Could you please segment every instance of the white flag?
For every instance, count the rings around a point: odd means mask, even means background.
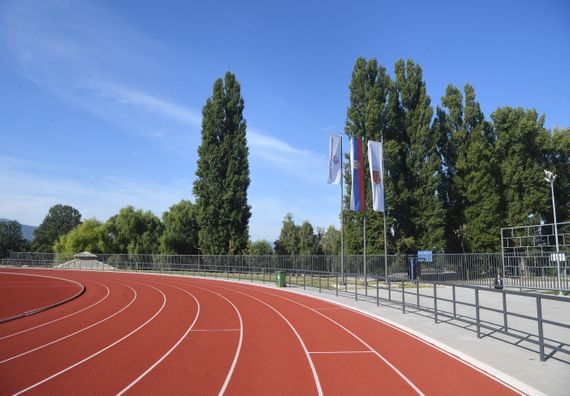
[[[329,156],[329,167],[328,184],[339,184],[341,180],[342,158],[342,141],[340,136],[334,135],[330,135]]]
[[[376,211],[384,212],[384,188],[383,165],[383,151],[382,144],[383,143],[369,140],[368,143],[368,154],[372,187],[373,210]]]

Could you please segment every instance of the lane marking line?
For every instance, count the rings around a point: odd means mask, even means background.
[[[323,317],[327,319],[341,328],[351,335],[360,342],[380,359],[387,365],[399,376],[419,395],[424,396],[424,393],[409,379],[396,367],[390,362],[382,355],[373,348],[361,338],[350,330],[333,319],[318,311],[301,303],[283,296],[259,290],[260,293],[266,294],[286,300],[294,303],[312,311]]]
[[[40,328],[59,321],[75,315],[80,313],[88,309],[89,309],[105,300],[110,294],[110,289],[106,286],[98,282],[94,281],[93,282],[98,284],[104,287],[107,291],[105,296],[101,299],[93,304],[73,313],[67,315],[47,322],[27,329],[23,330],[4,336],[0,337],[0,340],[6,339],[14,336]]]
[[[151,317],[145,322],[135,329],[126,335],[106,347],[74,364],[32,385],[14,394],[16,396],[35,388],[40,385],[51,380],[56,377],[76,367],[97,356],[121,342],[135,333],[145,326],[157,316],[164,309],[167,300],[165,295],[158,289],[152,286],[143,284],[138,282],[134,282],[154,289],[160,292],[163,297],[163,301],[162,305],[155,314]]]
[[[85,286],[77,281],[69,279],[52,276],[42,275],[29,273],[7,272],[0,272],[0,274],[23,276],[37,277],[55,279],[61,280],[66,282],[73,283],[80,287],[79,292],[72,296],[66,298],[62,300],[42,307],[37,308],[5,318],[0,318],[0,323],[4,323],[9,321],[23,317],[29,316],[55,307],[61,305],[74,299],[82,295],[85,291]]]
[[[234,332],[241,331],[240,329],[193,329],[192,332]]]
[[[286,317],[280,312],[275,308],[269,304],[253,296],[243,292],[235,290],[238,293],[244,295],[253,299],[265,305],[271,309],[279,315],[288,325],[294,333],[301,345],[304,351],[311,369],[317,390],[318,394],[321,396],[323,395],[323,393],[319,378],[314,365],[311,357],[302,338],[296,329]],[[221,286],[217,286],[220,288],[227,289]],[[222,393],[220,391],[220,396]]]
[[[359,308],[353,307],[345,303],[329,300],[323,297],[319,296],[308,295],[298,291],[292,290],[286,291],[304,297],[317,299],[322,301],[341,306],[348,310],[367,317],[400,332],[425,344],[482,374],[521,395],[531,394],[534,395],[544,395],[544,393],[517,379],[499,370],[437,340],[391,320],[383,318]],[[272,290],[268,286],[257,285],[266,288]]]
[[[373,351],[369,350],[356,350],[352,351],[316,351],[308,352],[311,354],[366,354],[373,353]]]
[[[124,307],[118,311],[107,317],[99,321],[81,329],[62,337],[27,351],[11,357],[0,361],[0,365],[10,361],[24,356],[59,342],[78,334],[89,329],[110,319],[117,315],[129,307],[137,298],[137,292],[128,285],[122,284],[128,287],[134,292],[133,299]]]
[[[222,396],[225,392],[233,375],[236,366],[241,352],[241,348],[243,343],[243,337],[244,333],[243,328],[243,320],[241,314],[239,310],[234,303],[222,294],[193,284],[192,283],[188,284],[185,283],[184,285],[200,289],[209,293],[217,295],[227,301],[233,308],[238,316],[239,321],[240,325],[239,332],[240,330],[240,335],[234,358],[225,379],[219,392],[218,391],[218,396]],[[176,283],[181,285],[181,283]]]
[[[200,314],[201,310],[201,306],[197,298],[191,293],[187,291],[176,286],[155,282],[155,284],[159,284],[177,289],[191,296],[195,301],[197,305],[197,312],[195,317],[193,321],[186,331],[170,349],[161,357],[138,377],[123,389],[117,393],[117,396],[123,395],[126,392],[141,380],[157,366],[173,352],[187,336],[192,329],[196,323]]]

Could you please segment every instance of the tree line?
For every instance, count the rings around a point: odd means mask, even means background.
[[[358,58],[354,67],[350,87],[350,99],[345,128],[346,135],[384,142],[385,186],[389,252],[414,252],[418,250],[431,250],[437,252],[495,252],[500,250],[500,228],[505,227],[553,222],[550,188],[544,179],[543,169],[551,170],[558,175],[555,184],[558,220],[568,219],[570,212],[570,128],[547,130],[544,126],[545,117],[536,111],[506,106],[496,109],[487,120],[477,100],[473,86],[466,84],[462,90],[452,85],[448,85],[440,105],[433,108],[426,87],[421,67],[412,60],[395,62],[393,78],[375,59]],[[345,245],[347,254],[363,253],[363,216],[367,219],[367,253],[380,253],[383,249],[383,214],[371,211],[370,175],[365,173],[367,211],[361,213],[347,210],[349,199],[347,195],[343,212],[345,228]],[[345,183],[350,191],[350,168],[345,166]]]

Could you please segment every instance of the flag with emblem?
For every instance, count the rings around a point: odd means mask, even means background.
[[[382,142],[379,142],[368,140],[368,155],[370,172],[372,189],[373,210],[376,211],[384,212],[384,199],[383,166],[383,151]]]
[[[342,158],[342,141],[340,136],[334,135],[330,135],[329,154],[329,167],[328,184],[339,184],[341,180]]]
[[[362,138],[351,137],[350,142],[350,151],[351,177],[352,182],[351,185],[351,189],[350,210],[357,211],[365,211],[364,173],[364,154]]]

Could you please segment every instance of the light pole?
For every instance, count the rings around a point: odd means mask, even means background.
[[[558,236],[557,223],[556,210],[554,192],[554,182],[557,176],[552,172],[544,169],[545,175],[545,180],[550,184],[551,188],[552,203],[553,209],[554,225],[556,245],[556,257],[557,269],[558,285],[559,295],[562,295],[561,277],[560,268],[560,257]]]

